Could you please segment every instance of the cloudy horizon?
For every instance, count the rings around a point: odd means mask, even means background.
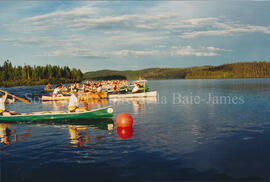
[[[269,61],[270,30],[269,9],[270,5],[267,1],[249,2],[237,2],[193,1],[189,2],[183,1],[148,1],[144,2],[138,1],[119,2],[109,1],[64,1],[48,2],[44,1],[34,2],[10,2],[0,1],[0,55],[1,61],[9,59],[14,65],[21,65],[25,63],[33,65],[41,65],[50,64],[63,66],[67,65],[73,67],[80,68],[83,72],[104,69],[125,70],[129,69],[134,70],[153,67],[184,67],[208,65],[217,65],[236,62],[257,61]]]

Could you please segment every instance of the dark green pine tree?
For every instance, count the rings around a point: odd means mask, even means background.
[[[44,66],[32,66],[28,65],[20,66],[13,66],[9,60],[3,62],[2,66],[0,66],[0,86],[6,86],[29,85],[37,85],[51,83],[67,83],[71,82],[76,81],[78,82],[82,80],[82,72],[78,69],[74,69],[70,70],[70,68],[66,66],[64,67],[48,65]]]

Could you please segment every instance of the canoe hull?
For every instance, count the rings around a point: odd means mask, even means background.
[[[107,92],[92,93],[88,92],[89,93],[80,93],[80,96],[81,100],[85,100],[84,101],[92,99],[106,99],[107,97]]]
[[[81,100],[86,101],[86,100],[95,99],[103,99],[107,98],[107,94],[106,92],[103,92],[99,93],[84,93],[80,94],[80,96]],[[47,96],[42,96],[42,101],[54,101],[65,100],[69,100],[70,98],[70,96],[57,97]]]
[[[55,113],[57,112],[46,114],[42,114],[32,113],[28,115],[23,115],[25,114],[20,115],[8,116],[1,116],[0,118],[0,122],[8,122],[27,121],[31,121],[31,122],[43,120],[64,120],[81,119],[100,118],[112,118],[114,114],[113,111],[112,107],[110,106],[111,107],[106,107],[98,109],[85,112],[81,112],[67,113],[69,112],[63,113]]]
[[[42,96],[41,100],[42,98],[42,101],[56,101],[65,100],[69,100],[70,98],[70,96],[57,97],[47,96]]]
[[[157,91],[152,91],[148,92],[139,93],[129,94],[112,94],[108,96],[109,99],[113,99],[120,98],[118,99],[123,98],[132,98],[147,97],[157,97]]]
[[[55,90],[53,89],[48,89],[44,88],[44,91],[49,92],[53,92]],[[62,91],[60,92],[67,92],[69,90],[65,88],[60,90]]]

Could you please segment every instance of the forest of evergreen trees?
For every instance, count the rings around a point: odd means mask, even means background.
[[[122,71],[104,70],[88,72],[83,75],[79,69],[71,69],[67,66],[63,67],[49,65],[43,66],[31,66],[27,65],[21,66],[13,66],[10,61],[5,61],[1,67],[0,65],[0,86],[14,86],[37,85],[43,85],[49,83],[68,83],[76,81],[79,82],[83,80],[97,80],[120,79],[136,80],[141,77],[141,78],[150,80],[167,79],[196,79],[239,78],[270,78],[270,62],[244,62],[220,65],[221,66],[208,66],[184,68],[152,68],[134,71],[132,70]]]
[[[140,70],[133,71],[133,70],[120,71],[108,70],[104,70],[88,72],[84,74],[84,80],[105,80],[108,78],[117,78],[122,79],[135,80],[141,77],[141,78],[149,80],[170,79],[215,79],[238,78],[270,78],[270,62],[240,62],[238,63],[226,64],[218,66],[205,66],[185,68],[152,68]]]
[[[214,66],[207,68],[190,72],[186,75],[185,79],[202,79],[200,78],[207,79],[216,79],[237,78],[270,78],[270,63],[268,62],[242,62],[240,63],[226,64],[218,66]]]
[[[67,83],[77,81],[81,81],[83,76],[81,70],[75,68],[71,69],[67,66],[63,67],[49,65],[43,66],[32,66],[28,65],[20,66],[13,66],[11,62],[7,60],[3,64],[0,68],[0,86],[11,86],[34,85],[41,85],[49,83]]]

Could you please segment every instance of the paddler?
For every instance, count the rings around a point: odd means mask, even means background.
[[[46,86],[46,89],[51,89],[51,84],[49,82]]]
[[[133,89],[132,88],[132,93],[137,93],[139,91],[140,85],[138,84],[137,83]]]
[[[61,84],[57,86],[54,90],[52,94],[53,97],[62,97],[63,95],[61,93],[62,85]]]
[[[71,112],[82,112],[87,111],[87,109],[83,107],[78,107],[80,101],[80,97],[78,95],[78,90],[76,89],[74,89],[69,101],[68,110]]]
[[[113,88],[113,93],[117,93],[119,90],[117,85],[116,82]]]
[[[100,83],[97,89],[98,94],[99,93],[102,92],[102,85]]]
[[[8,111],[6,110],[7,106],[7,104],[13,104],[15,102],[15,98],[13,95],[13,99],[9,99],[7,98],[8,94],[7,92],[4,92],[4,94],[1,93],[0,98],[0,115],[5,116],[15,115],[19,114],[15,111]]]

